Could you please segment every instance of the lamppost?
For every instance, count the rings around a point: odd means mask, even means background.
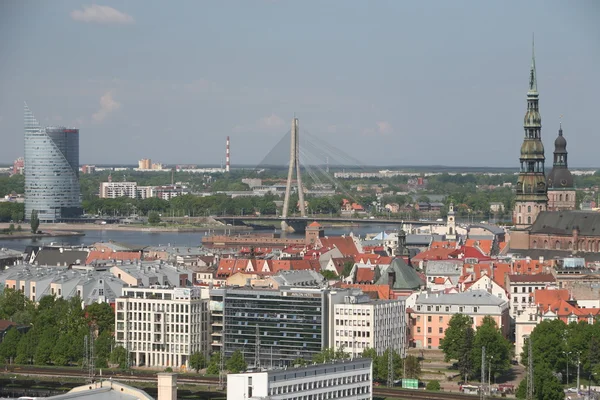
[[[571,354],[570,350],[569,352],[564,352],[563,350],[563,354],[565,354],[567,358],[566,371],[566,378],[567,388],[569,385],[569,355]]]
[[[488,360],[488,393],[491,397],[491,366],[493,358],[493,355],[491,355]]]

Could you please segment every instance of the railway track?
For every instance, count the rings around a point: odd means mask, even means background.
[[[378,396],[406,399],[441,400],[456,400],[475,399],[477,396],[459,393],[439,392],[426,392],[422,390],[400,389],[392,389],[377,387],[373,387],[373,393]],[[65,368],[54,368],[19,367],[4,371],[0,371],[0,376],[10,379],[14,375],[26,376],[33,379],[36,377],[54,378],[59,380],[62,378],[70,378],[83,379],[88,377],[87,373],[83,371]],[[96,379],[113,379],[126,382],[143,382],[156,383],[156,372],[152,371],[144,371],[136,370],[135,373],[115,373],[115,371],[104,371],[102,376],[96,374]],[[185,384],[208,385],[218,385],[218,377],[209,377],[201,376],[195,377],[187,375],[179,375],[177,379],[178,383]]]
[[[373,393],[378,396],[383,396],[395,398],[405,399],[442,400],[461,400],[476,399],[479,397],[477,396],[460,393],[440,392],[427,392],[422,390],[406,389],[396,389],[374,388]]]

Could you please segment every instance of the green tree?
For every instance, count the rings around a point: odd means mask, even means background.
[[[458,367],[461,377],[464,377],[465,382],[468,381],[473,369],[472,354],[475,333],[472,327],[468,326],[465,331],[463,341],[459,345],[459,350]]]
[[[321,276],[322,274],[324,278],[328,280],[335,280],[339,279],[338,275],[332,271],[330,270],[321,270]]]
[[[353,268],[354,264],[353,262],[349,261],[348,261],[344,263],[344,267],[342,272],[342,276],[345,277],[349,277]]]
[[[109,360],[111,364],[117,364],[121,370],[127,369],[128,365],[128,352],[124,347],[120,346],[116,346],[113,350],[110,355]]]
[[[527,397],[527,385],[528,385],[527,381],[528,377],[525,377],[525,378],[521,380],[519,384],[515,393],[517,399],[526,399]]]
[[[209,375],[218,375],[220,372],[220,367],[221,353],[219,352],[214,352],[211,357],[207,369],[206,373]]]
[[[96,366],[99,368],[108,368],[108,360],[110,356],[112,350],[115,345],[114,338],[112,332],[108,330],[105,330],[101,333],[100,333],[95,341],[94,350],[96,358]]]
[[[33,311],[35,307],[31,301],[19,290],[11,288],[5,288],[0,295],[0,319],[12,320],[20,312],[27,311]]]
[[[31,232],[35,234],[36,232],[37,234],[40,225],[40,221],[38,217],[38,211],[36,210],[32,210],[31,215],[30,222]]]
[[[405,378],[412,379],[418,379],[421,374],[421,367],[420,360],[416,356],[412,355],[408,355],[404,360],[405,364],[405,370],[406,374]]]
[[[439,381],[437,380],[432,380],[427,383],[426,388],[427,391],[439,391],[441,390],[441,386]]]
[[[463,314],[454,314],[449,322],[448,327],[445,332],[445,337],[440,340],[440,347],[444,353],[445,361],[447,362],[451,360],[459,360],[465,349],[464,345],[467,334],[467,330],[472,327],[471,317]]]
[[[52,357],[52,353],[56,342],[56,334],[52,332],[51,328],[46,328],[44,332],[40,336],[34,359],[36,365],[45,365],[50,363]]]
[[[564,390],[557,377],[553,374],[548,365],[541,363],[534,367],[534,398],[538,400],[564,400],[565,398]]]
[[[160,223],[161,221],[161,219],[158,212],[154,211],[153,211],[149,213],[148,218],[148,223],[152,225],[156,225]]]
[[[379,363],[380,356],[378,356],[376,350],[372,348],[368,348],[363,351],[363,352],[361,356],[363,358],[368,358],[372,359],[373,363],[373,379],[375,379],[379,380],[381,375],[382,375],[379,370],[380,368],[380,361]]]
[[[295,366],[304,366],[308,365],[308,361],[305,359],[301,357],[299,357],[295,359],[292,364]]]
[[[99,335],[106,331],[113,332],[114,330],[114,326],[115,316],[114,311],[111,306],[107,303],[93,303],[85,308],[86,319],[88,323],[96,327]]]
[[[16,363],[21,364],[29,364],[33,363],[33,362],[37,347],[37,338],[34,330],[30,329],[26,334],[22,335],[17,348],[17,352]]]
[[[481,325],[477,328],[473,344],[472,356],[473,366],[473,371],[480,374],[482,368],[481,364],[482,360],[482,347],[485,346],[486,356],[486,371],[490,368],[490,373],[494,376],[507,371],[510,367],[510,358],[511,344],[502,334],[493,318],[489,316],[485,316]]]
[[[198,373],[200,369],[204,368],[206,365],[206,359],[204,355],[199,352],[196,352],[190,355],[189,364],[192,369],[193,369]]]
[[[318,353],[313,356],[313,363],[326,363],[335,360],[343,360],[349,358],[349,354],[344,351],[344,347],[342,346],[336,350],[332,348],[327,348]]]
[[[5,360],[8,362],[14,361],[17,356],[18,345],[20,341],[22,336],[16,327],[13,327],[8,330],[0,344],[0,361]]]
[[[237,349],[227,361],[226,366],[227,370],[231,373],[238,373],[247,370],[247,364],[241,351]]]

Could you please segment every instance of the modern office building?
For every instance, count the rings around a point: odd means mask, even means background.
[[[197,351],[208,357],[209,320],[208,299],[202,298],[200,288],[171,288],[164,286],[153,286],[148,288],[132,287],[123,288],[122,295],[116,301],[115,325],[116,329],[116,343],[128,349],[130,365],[135,366],[185,368],[189,367],[189,356]]]
[[[233,374],[227,375],[227,400],[234,400],[244,399],[251,400],[267,399],[284,400],[311,399],[315,400],[326,399],[335,399],[372,400],[372,359],[354,359],[323,364],[318,364],[297,368]]]
[[[333,332],[330,325],[334,304],[344,303],[344,297],[357,292],[350,289],[331,289],[312,287],[278,287],[280,289],[256,288],[248,287],[212,289],[210,293],[211,302],[212,344],[213,351],[219,351],[224,342],[226,358],[238,349],[242,352],[249,365],[276,366],[287,366],[298,358],[310,359],[325,348],[333,347]]]
[[[80,195],[79,174],[79,129],[60,127],[50,127],[42,128],[25,103],[25,155],[24,159],[25,179],[25,218],[30,219],[33,210],[37,211],[40,222],[53,222],[79,216],[82,212]]]
[[[388,300],[371,300],[367,294],[346,296],[343,303],[334,305],[335,314],[332,319],[335,341],[334,350],[341,349],[354,357],[358,357],[368,348],[375,349],[378,355],[382,355],[386,350],[390,349],[404,357],[406,350],[406,343],[407,331],[405,303],[404,299]]]

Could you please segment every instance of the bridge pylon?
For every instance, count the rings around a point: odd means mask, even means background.
[[[295,170],[296,173],[296,177],[299,200],[300,217],[306,217],[306,208],[304,200],[304,194],[302,180],[300,160],[299,131],[299,120],[294,116],[291,126],[291,134],[290,157],[288,173],[285,196],[283,206],[281,227],[282,231],[291,232],[295,231],[293,226],[287,222],[290,204],[289,205],[292,187],[292,181]]]

